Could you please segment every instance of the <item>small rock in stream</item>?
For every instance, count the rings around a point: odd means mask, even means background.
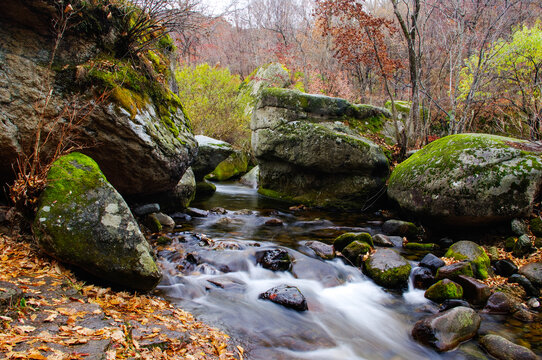
[[[390,239],[389,237],[383,234],[377,234],[373,236],[373,241],[375,246],[386,247],[392,247],[395,245],[394,244]]]
[[[491,355],[498,359],[506,360],[510,359],[519,360],[536,360],[538,357],[532,351],[525,347],[516,344],[508,340],[503,337],[498,335],[491,335],[486,335],[480,338],[480,343],[485,350]]]
[[[279,219],[275,218],[273,218],[266,221],[265,220],[265,225],[270,226],[283,226],[283,221]]]
[[[280,249],[269,249],[256,252],[256,262],[265,268],[274,271],[287,271],[291,269],[291,258],[289,254],[286,250]]]
[[[207,217],[209,214],[209,212],[205,210],[194,208],[189,207],[187,210],[187,214],[192,217]]]
[[[152,203],[143,205],[137,207],[132,210],[135,215],[138,216],[142,216],[161,211],[160,210],[160,205],[157,203]]]
[[[445,266],[445,262],[443,260],[436,256],[430,253],[429,253],[420,261],[419,265],[420,267],[424,267],[430,269],[433,274],[436,274],[436,271],[440,268],[444,266]]]
[[[275,303],[283,306],[289,308],[293,309],[297,311],[304,311],[308,310],[307,302],[305,298],[298,288],[290,285],[283,284],[276,287],[270,289],[263,293],[259,295],[259,299],[269,300]]]
[[[316,255],[325,260],[330,260],[334,258],[335,256],[334,250],[332,245],[329,245],[322,242],[316,241],[307,241],[304,245],[308,247],[312,250],[313,250]]]
[[[411,275],[413,282],[415,288],[424,290],[433,285],[436,281],[430,269],[423,267],[417,267],[412,270]]]

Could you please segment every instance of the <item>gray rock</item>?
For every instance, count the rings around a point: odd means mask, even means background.
[[[463,261],[455,263],[449,265],[438,268],[436,275],[437,280],[448,278],[449,279],[454,280],[460,275],[473,276],[472,265],[467,261]]]
[[[256,262],[265,268],[274,271],[286,271],[290,270],[292,265],[292,261],[291,257],[287,251],[283,249],[269,249],[256,252]]]
[[[403,288],[407,285],[411,269],[411,264],[396,251],[392,249],[378,249],[377,251],[370,255],[364,264],[365,272],[379,285],[389,288]]]
[[[342,124],[345,116],[355,116],[356,109],[345,100],[322,96],[305,94],[292,90],[269,88],[262,91],[251,122],[253,152],[260,166],[260,192],[264,195],[322,207],[338,207],[361,208],[372,196],[383,188],[388,170],[388,162],[382,150],[372,142],[360,136],[350,128]]]
[[[124,287],[142,291],[152,290],[161,278],[161,273],[153,258],[152,250],[142,234],[129,208],[117,191],[109,184],[95,162],[88,157],[79,153],[72,153],[55,161],[48,174],[48,184],[40,199],[39,207],[33,227],[39,246],[47,253],[62,262],[70,264],[106,281]]]
[[[460,306],[422,319],[415,324],[412,333],[414,339],[426,345],[430,345],[439,351],[444,351],[451,350],[462,342],[470,339],[475,336],[480,325],[481,321],[481,317],[473,309]]]
[[[483,283],[471,277],[463,275],[459,275],[455,281],[462,286],[463,290],[463,297],[467,300],[474,305],[485,305],[488,299],[491,294],[491,291],[489,287]]]
[[[152,204],[147,204],[139,206],[133,209],[133,213],[137,216],[142,216],[161,211],[160,210],[160,205],[157,203],[150,203]]]
[[[195,138],[198,144],[198,153],[195,162],[191,165],[197,182],[201,181],[204,177],[215,169],[217,165],[229,157],[233,153],[233,149],[229,143],[198,134]]]
[[[459,299],[447,299],[445,300],[444,300],[439,308],[439,312],[441,312],[457,307],[461,306],[466,307],[472,307],[467,301]]]
[[[477,244],[471,241],[460,241],[453,244],[444,255],[446,257],[453,258],[457,260],[466,260],[471,263],[475,276],[480,279],[485,279],[489,276],[488,272],[491,271],[490,260],[484,249]]]
[[[533,249],[532,243],[530,238],[526,235],[521,235],[516,242],[513,248],[513,255],[517,257],[520,257],[528,255]]]
[[[516,283],[520,285],[521,285],[526,292],[528,296],[539,296],[539,291],[531,282],[528,278],[520,274],[514,274],[509,277],[508,281],[511,283]]]
[[[494,264],[495,272],[496,274],[504,277],[508,277],[518,272],[518,268],[511,260],[507,259],[501,259],[503,260],[499,260]]]
[[[308,247],[315,252],[315,254],[323,259],[328,260],[332,259],[336,256],[335,255],[332,244],[331,246],[322,242],[316,241],[309,241],[304,244],[304,245]]]
[[[528,348],[515,344],[501,336],[497,335],[486,335],[481,337],[479,342],[486,351],[497,359],[502,360],[535,360],[539,358]]]
[[[240,182],[245,185],[249,186],[252,188],[257,188],[259,183],[259,166],[255,166],[247,173],[241,177]]]
[[[517,302],[514,298],[507,294],[502,292],[495,292],[489,297],[486,305],[484,311],[489,313],[496,314],[508,314],[514,311],[517,306]]]
[[[389,238],[389,237],[383,234],[377,234],[373,236],[373,242],[375,246],[386,247],[392,247],[395,245],[394,244]]]
[[[410,238],[415,238],[418,234],[418,228],[413,223],[405,221],[399,220],[395,220],[387,220],[383,225],[382,229],[386,235],[403,236]]]
[[[511,222],[511,229],[513,233],[517,236],[522,236],[520,235],[528,234],[528,228],[526,224],[522,220],[518,219],[513,219]]]
[[[538,288],[542,288],[542,262],[535,262],[523,266],[520,268],[519,273],[523,275],[529,279],[533,285],[537,286]]]
[[[404,210],[418,216],[449,225],[458,226],[478,225],[496,223],[530,215],[542,178],[542,161],[527,141],[485,134],[459,134],[445,137],[431,143],[395,168],[389,180],[388,195]]]
[[[427,268],[431,270],[433,274],[435,274],[439,268],[445,266],[445,262],[442,259],[430,253],[426,255],[425,255],[423,259],[420,261],[419,266]]]
[[[436,281],[430,269],[425,267],[417,267],[412,270],[411,276],[415,288],[424,290],[428,288],[436,282]]]
[[[269,300],[285,307],[293,309],[297,311],[304,311],[308,310],[306,299],[297,287],[282,284],[267,291],[259,295],[259,299]]]
[[[192,217],[207,217],[209,214],[210,213],[206,210],[204,210],[196,208],[188,208],[187,210],[187,214]]]
[[[161,224],[164,231],[172,231],[175,226],[175,221],[169,216],[163,213],[159,212],[154,214],[158,222]]]

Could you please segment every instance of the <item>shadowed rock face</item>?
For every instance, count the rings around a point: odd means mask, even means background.
[[[128,85],[128,80],[112,89],[101,85],[97,78],[89,77],[91,61],[95,64],[94,69],[100,68],[99,62],[104,58],[112,58],[111,49],[117,36],[110,23],[104,23],[100,30],[87,35],[82,31],[66,31],[59,44],[52,67],[49,68],[55,36],[51,31],[52,20],[57,10],[52,0],[5,0],[0,2],[0,129],[0,180],[2,184],[14,179],[12,165],[21,153],[30,154],[33,145],[38,122],[41,118],[45,121],[43,141],[48,131],[52,130],[49,140],[42,149],[41,159],[46,159],[53,152],[61,132],[53,126],[56,119],[61,119],[60,123],[67,122],[69,118],[68,113],[77,112],[76,122],[81,121],[78,134],[85,153],[93,158],[116,189],[124,195],[156,193],[171,190],[176,186],[195,156],[197,146],[182,108],[175,96],[167,87],[147,79],[141,69],[132,68],[126,61],[121,65],[134,71],[143,83],[137,85],[141,94],[136,94]],[[94,95],[100,93],[109,89],[109,96],[98,103],[94,102]],[[116,68],[107,74],[105,66],[102,75],[107,76],[122,71],[117,63]],[[147,92],[149,84],[156,85],[152,96],[140,96]],[[48,97],[48,106],[44,109],[43,104]],[[172,54],[163,53],[164,60]]]
[[[348,119],[361,121],[359,109],[345,100],[323,96],[303,94],[293,90],[270,88],[262,90],[251,122],[252,136],[252,148],[260,166],[260,192],[265,195],[312,205],[327,207],[361,208],[383,189],[388,171],[388,162],[382,150],[372,142],[360,136],[350,128],[344,124]]]
[[[72,153],[61,158],[54,163],[48,175],[48,186],[40,198],[40,203],[33,229],[40,246],[45,252],[61,261],[75,266],[109,283],[126,288],[142,291],[151,291],[161,279],[161,273],[155,262],[149,245],[142,234],[130,210],[120,195],[107,181],[95,162],[84,154]]]
[[[433,142],[396,167],[389,180],[388,194],[404,211],[423,218],[453,226],[482,225],[508,220],[517,217],[527,216],[532,210],[535,198],[542,183],[542,162],[540,158],[540,151],[532,147],[526,141],[510,138],[484,134],[462,134],[448,136]]]

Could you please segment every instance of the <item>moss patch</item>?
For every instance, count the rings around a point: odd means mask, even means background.
[[[448,299],[461,299],[463,296],[463,288],[458,284],[448,279],[443,280],[439,281],[427,289],[424,295],[426,298],[435,302],[440,303]]]

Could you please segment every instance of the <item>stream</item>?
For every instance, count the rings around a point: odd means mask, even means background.
[[[164,297],[195,315],[198,319],[222,329],[245,348],[249,359],[394,359],[486,359],[485,355],[474,341],[467,342],[454,351],[439,353],[412,340],[410,334],[413,324],[436,309],[434,304],[424,298],[424,292],[411,287],[403,293],[386,290],[376,285],[357,268],[346,264],[340,259],[322,261],[304,242],[316,240],[330,244],[336,236],[347,231],[381,233],[382,216],[378,214],[351,214],[317,211],[293,211],[288,209],[289,205],[263,197],[253,189],[233,182],[217,184],[217,191],[212,197],[191,204],[195,208],[209,210],[208,216],[187,218],[182,224],[182,231],[170,235],[174,238],[172,243],[159,249],[159,256],[164,272],[164,279],[159,287]],[[265,300],[258,299],[258,295],[279,284],[295,285],[307,299],[308,311],[298,312]],[[256,251],[277,247],[287,250],[294,259],[291,272],[267,270],[256,264]],[[510,332],[501,322],[484,316],[483,326]],[[400,243],[395,247],[415,265],[416,255],[403,252]],[[265,223],[271,219],[280,219],[274,226]]]

